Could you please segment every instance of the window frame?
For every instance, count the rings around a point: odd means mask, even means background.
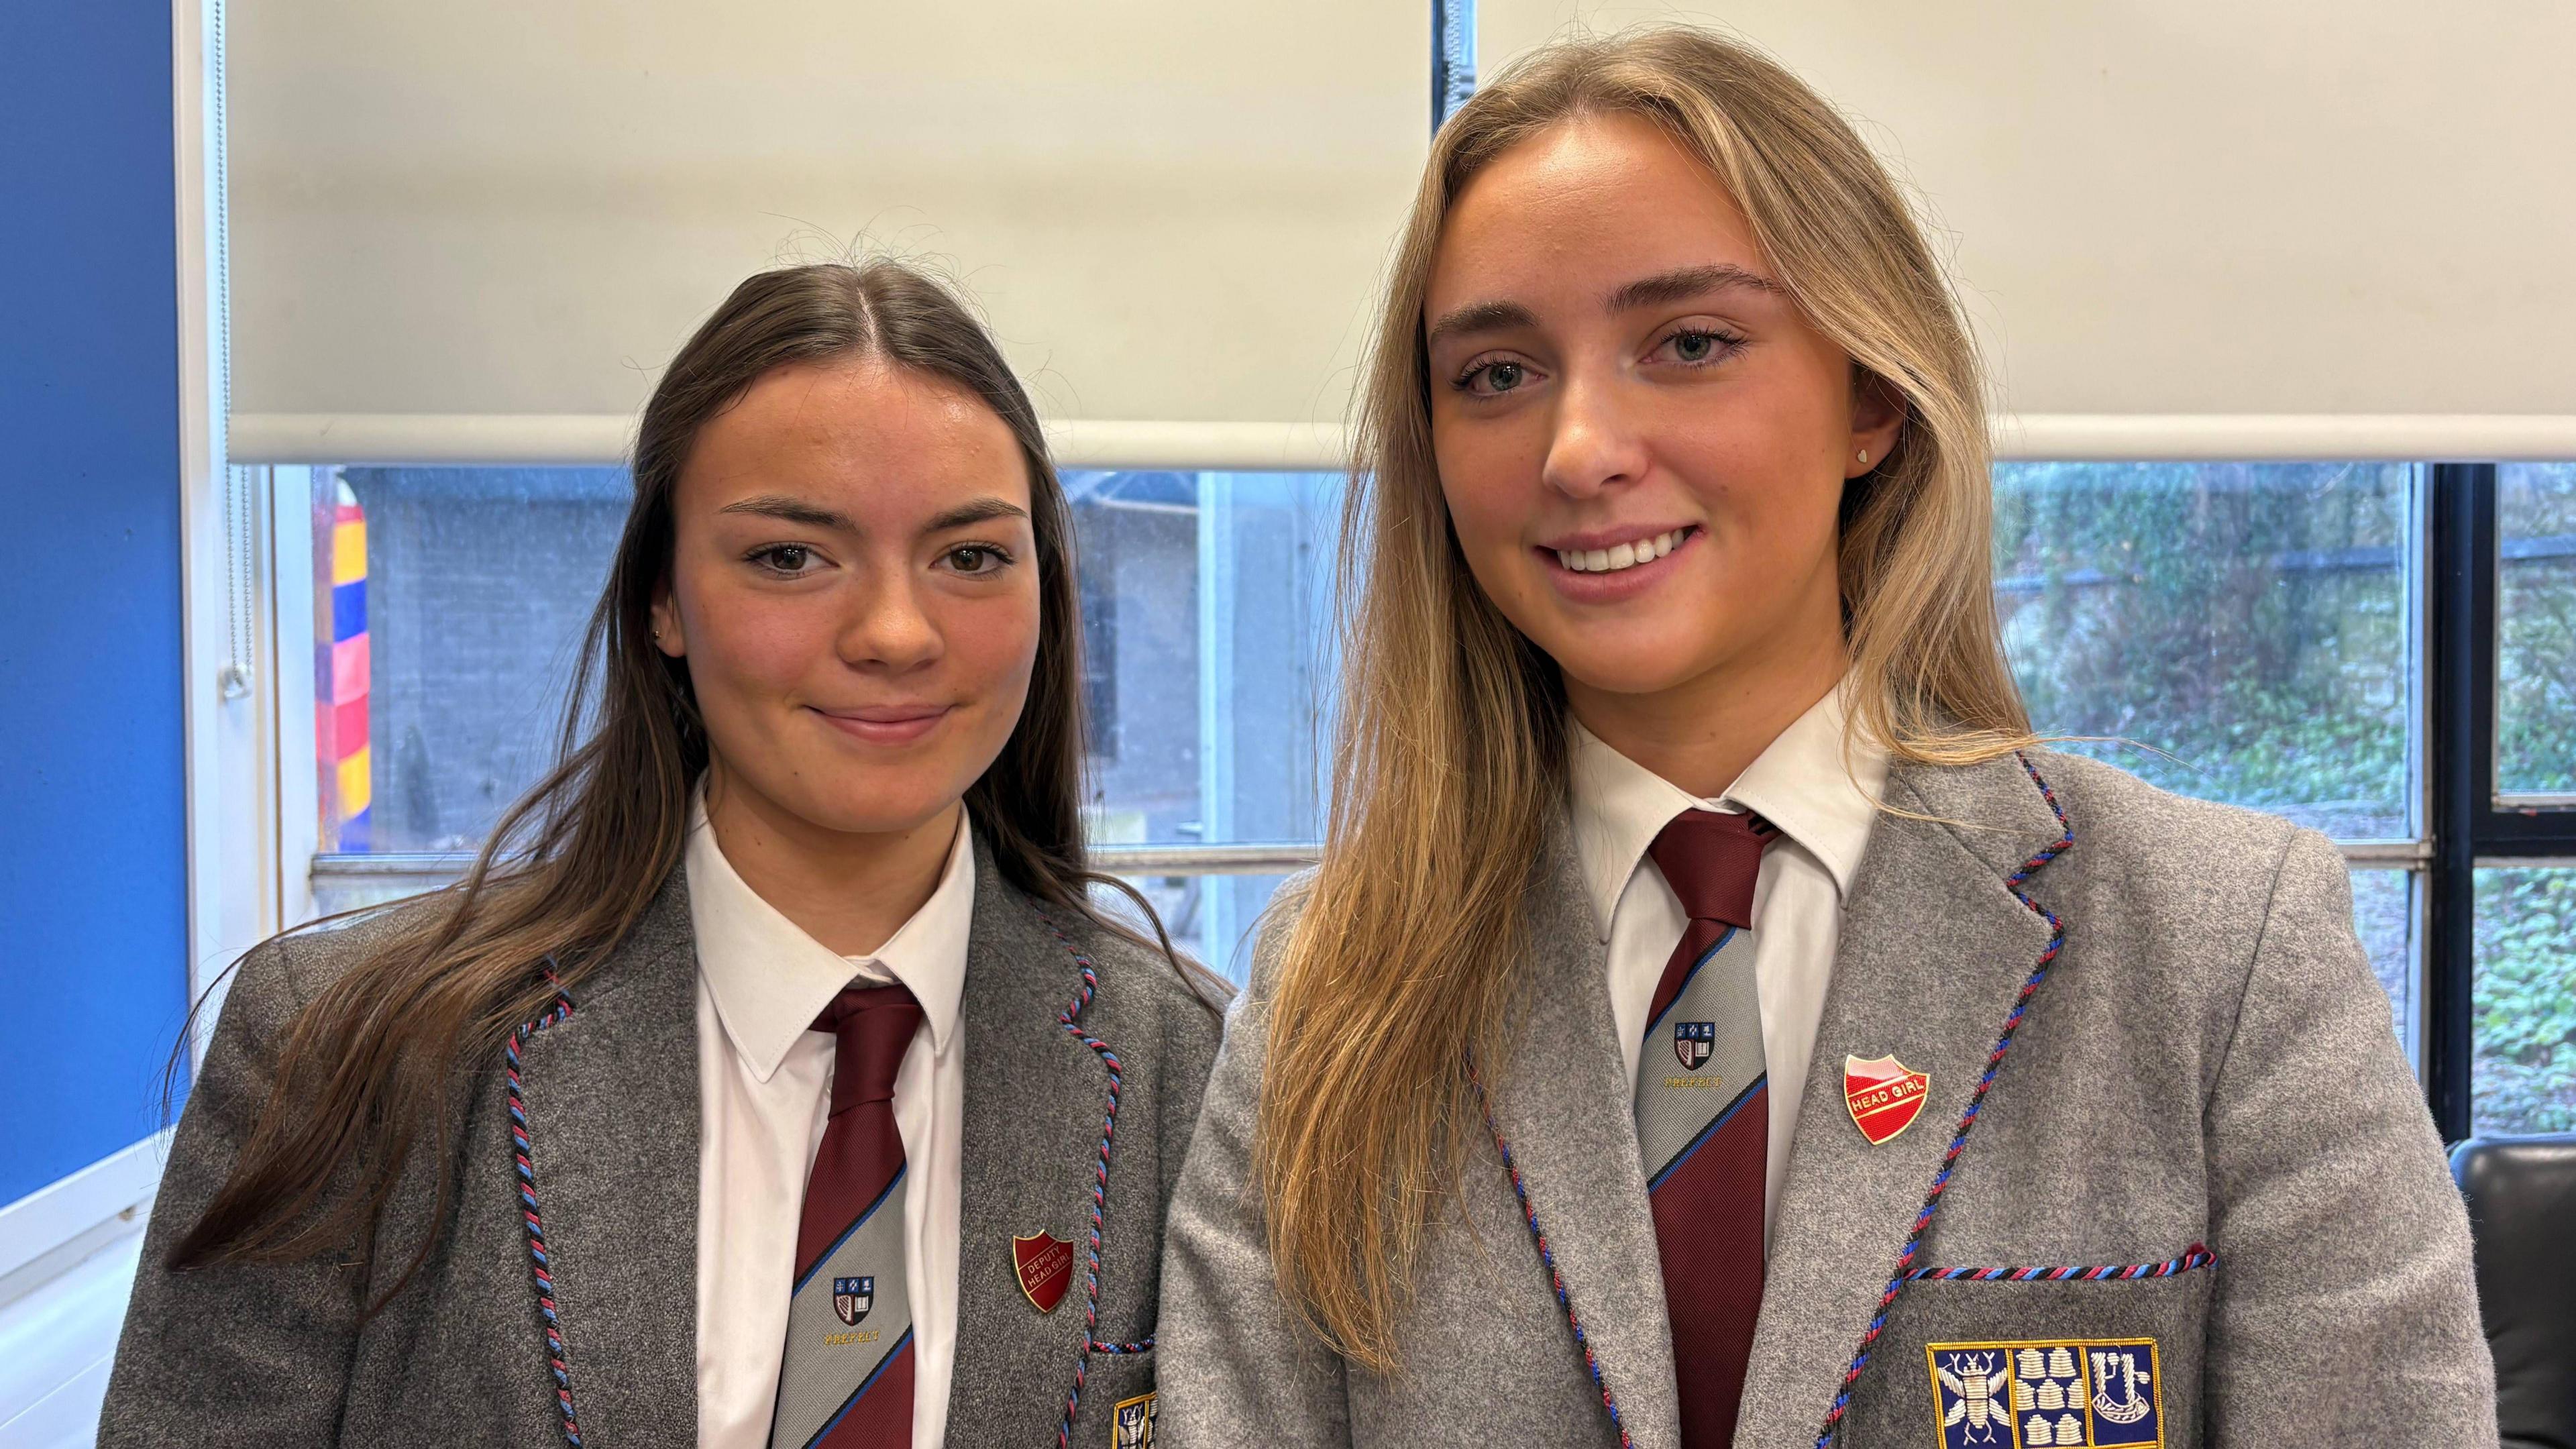
[[[2498,523],[2499,469],[2495,462],[2434,464],[2424,572],[2428,607],[2424,674],[2430,699],[2423,750],[2429,806],[2426,828],[2431,850],[2425,873],[2426,910],[2423,1086],[2436,1124],[2446,1142],[2463,1140],[2474,1132],[2476,874],[2480,867],[2576,865],[2576,807],[2507,802],[2497,791],[2497,689],[2501,640],[2498,609],[2503,561]]]

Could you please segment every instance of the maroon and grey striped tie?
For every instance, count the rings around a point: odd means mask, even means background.
[[[797,1245],[795,1283],[770,1449],[909,1449],[915,1376],[912,1325],[905,1273],[905,1155],[893,1109],[893,1080],[924,1013],[909,991],[899,986],[845,988],[819,1016],[811,1029],[833,1033],[836,1043],[829,1119],[806,1186]]]
[[[1753,958],[1752,901],[1764,847],[1777,831],[1756,815],[1694,810],[1677,817],[1660,832],[1649,853],[1690,917],[1654,994],[1635,1092],[1635,1106],[1672,1334],[1684,1449],[1724,1449],[1732,1439],[1763,1286],[1768,1113],[1766,1068]]]

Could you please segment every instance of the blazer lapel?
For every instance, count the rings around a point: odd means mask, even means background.
[[[1609,1005],[1605,957],[1567,831],[1553,831],[1530,900],[1526,1015],[1501,1080],[1486,1079],[1495,1126],[1510,1145],[1532,1212],[1545,1232],[1570,1304],[1633,1442],[1648,1446],[1678,1443],[1678,1410],[1669,1327],[1653,1221],[1643,1179],[1632,1102]]]
[[[1151,1194],[1151,1183],[1123,1184],[1103,1163],[1104,1125],[1111,1105],[1112,1071],[1102,1055],[1062,1022],[1085,987],[1072,953],[1021,895],[1002,881],[988,847],[979,835],[975,913],[960,1011],[965,1055],[957,1331],[949,1437],[1018,1422],[1036,1386],[1052,1386],[1069,1400],[1085,1341],[1094,1192]],[[1042,1309],[1020,1286],[1013,1240],[1043,1234],[1071,1245],[1071,1276],[1060,1298]],[[1063,1402],[1043,1427],[1052,1433]]]
[[[561,1327],[572,1408],[585,1439],[605,1444],[690,1446],[696,1439],[696,1237],[700,1129],[695,1001],[696,962],[685,881],[676,869],[611,958],[572,991],[570,1015],[530,1034],[521,1052],[520,1081],[534,1198]],[[530,1328],[531,1372],[543,1373],[544,1346]]]
[[[2061,824],[2021,763],[2009,757],[1966,768],[1900,766],[1888,782],[1889,805],[1936,818],[1880,817],[1846,905],[1835,964],[1776,1214],[1764,1295],[1735,1443],[1768,1446],[1812,1443],[1835,1402],[2008,1017],[2052,936],[2050,924],[2016,896],[2006,880],[2061,838]],[[1925,1105],[1900,1135],[1874,1146],[1861,1134],[1844,1099],[1845,1057],[1891,1057],[1928,1076]],[[2034,878],[2021,887],[2038,896],[2045,882]],[[2009,1090],[2008,1064],[1998,1085]]]

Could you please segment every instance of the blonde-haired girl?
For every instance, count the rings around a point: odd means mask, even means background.
[[[1987,418],[1975,355],[1946,282],[1900,194],[1842,118],[1792,75],[1741,45],[1683,29],[1555,45],[1512,67],[1443,128],[1399,246],[1361,417],[1345,730],[1325,864],[1274,916],[1215,1074],[1166,1238],[1161,1436],[1167,1444],[2103,1445],[2493,1443],[2492,1373],[2475,1310],[2464,1214],[2353,930],[2344,868],[2327,840],[2272,818],[2166,796],[2107,766],[2038,748],[2000,653],[1989,590]]]

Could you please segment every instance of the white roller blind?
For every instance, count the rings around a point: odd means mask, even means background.
[[[2576,6],[2525,0],[2465,0],[2436,7],[2390,0],[1907,0],[1739,0],[1691,5],[1569,5],[1560,0],[1478,0],[1482,73],[1577,22],[1596,32],[1675,16],[1716,25],[1768,49],[1861,121],[1863,134],[1919,190],[1943,229],[2014,423],[1998,439],[2008,452],[2067,455],[2182,454],[2576,455],[2576,106],[2569,105],[2565,66],[2576,51]]]
[[[230,7],[231,410],[236,461],[613,457],[663,363],[734,282],[775,261],[828,259],[854,239],[940,265],[967,288],[1074,452],[1142,454],[1115,460],[1256,464],[1283,447],[1315,451],[1341,421],[1372,293],[1428,143],[1429,27],[1420,6],[1353,0],[1242,7],[1187,0],[946,5],[797,0],[715,5],[700,0],[261,0]]]

